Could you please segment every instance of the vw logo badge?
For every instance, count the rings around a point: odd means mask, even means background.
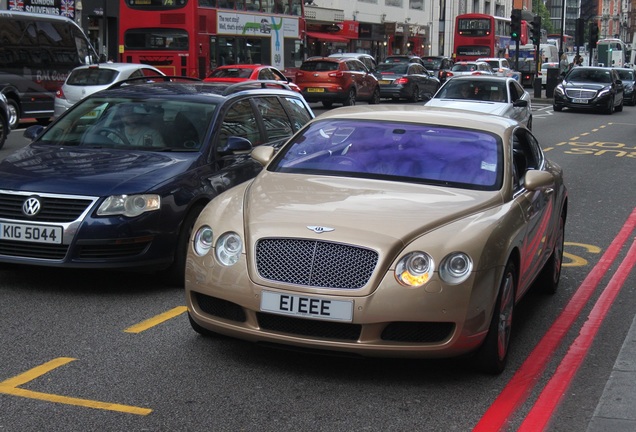
[[[40,212],[41,208],[41,204],[37,197],[31,197],[24,201],[22,207],[22,211],[25,215],[30,216],[34,216]]]
[[[308,229],[316,233],[320,234],[326,232],[330,232],[335,230],[334,228],[319,226],[307,226]]]

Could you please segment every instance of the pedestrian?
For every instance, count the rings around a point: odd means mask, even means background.
[[[560,74],[562,77],[565,76],[568,71],[569,67],[569,64],[567,60],[567,54],[563,53],[560,60],[559,65]]]
[[[577,64],[577,66],[583,66],[583,57],[581,56],[579,56]]]

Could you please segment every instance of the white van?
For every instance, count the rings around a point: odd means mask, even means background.
[[[541,62],[559,62],[559,58],[558,49],[555,45],[549,44],[540,44]]]

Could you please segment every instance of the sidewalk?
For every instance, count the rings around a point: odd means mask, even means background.
[[[635,317],[615,363],[602,395],[587,428],[587,432],[631,432],[636,431],[636,319]]]

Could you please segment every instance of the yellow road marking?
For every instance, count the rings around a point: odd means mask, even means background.
[[[187,307],[183,306],[179,306],[172,309],[168,311],[134,325],[124,330],[124,332],[131,333],[139,333],[164,322],[177,316],[187,311]]]
[[[4,381],[0,382],[0,393],[33,399],[76,406],[120,412],[139,415],[147,415],[151,413],[150,409],[113,403],[109,403],[86,399],[76,398],[27,390],[18,387],[39,377],[58,367],[65,365],[77,359],[65,357],[61,357],[31,369],[26,372]]]

